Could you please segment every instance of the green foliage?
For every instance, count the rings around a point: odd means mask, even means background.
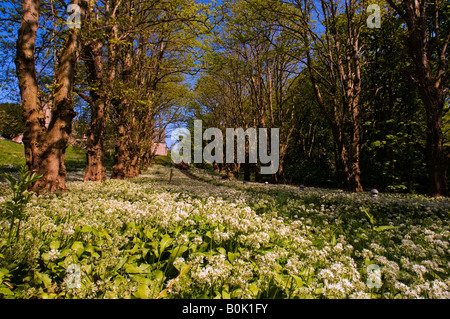
[[[24,151],[23,145],[11,141],[0,139],[0,171],[7,171],[14,170],[18,167],[25,164],[25,160]]]
[[[1,219],[6,219],[9,223],[9,229],[7,245],[10,245],[16,241],[17,241],[19,236],[21,223],[25,221],[27,217],[25,209],[30,200],[32,193],[28,192],[28,188],[33,183],[39,180],[42,176],[34,173],[30,175],[26,166],[22,166],[19,171],[20,176],[17,181],[13,176],[6,174],[1,174],[0,177],[4,178],[10,183],[10,187],[12,191],[12,199],[2,204],[1,211]],[[15,234],[13,236],[14,227],[17,223]]]
[[[8,247],[8,223],[0,220],[0,295],[5,298],[273,298],[409,298],[416,293],[426,298],[438,298],[446,295],[438,289],[449,279],[445,253],[439,249],[448,238],[448,200],[431,200],[418,196],[382,194],[376,199],[367,194],[353,194],[337,191],[307,188],[304,192],[289,186],[217,181],[201,170],[192,170],[192,174],[203,178],[203,182],[190,179],[178,171],[174,172],[172,183],[167,184],[170,167],[154,166],[138,179],[127,181],[108,181],[104,183],[69,183],[70,192],[59,196],[48,194],[30,198],[20,236]],[[374,263],[382,266],[383,286],[372,291],[366,285],[366,267]],[[71,266],[79,266],[80,285],[71,286]],[[411,265],[424,265],[426,269],[422,279],[413,269]],[[1,202],[12,202],[13,190],[6,190]]]
[[[17,104],[5,103],[0,103],[0,135],[6,138],[11,138],[23,132],[24,129],[22,119],[22,110],[21,105]]]

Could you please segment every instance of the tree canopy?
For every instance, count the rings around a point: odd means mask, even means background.
[[[2,104],[0,126],[2,136],[10,137],[23,131],[26,160],[29,170],[42,174],[45,178],[31,187],[38,189],[65,189],[64,154],[70,137],[75,135],[84,142],[87,160],[85,181],[103,181],[107,178],[105,152],[113,153],[112,178],[132,178],[151,165],[155,154],[155,145],[170,135],[170,128],[181,126],[193,129],[193,120],[202,120],[204,128],[213,127],[225,132],[227,128],[279,128],[279,168],[276,174],[263,177],[259,172],[261,162],[249,163],[249,143],[245,145],[246,163],[212,163],[212,167],[228,178],[344,188],[353,191],[375,188],[392,191],[421,192],[437,195],[447,195],[450,148],[448,48],[450,39],[450,3],[442,0],[425,1],[305,0],[231,0],[217,1],[172,0],[126,1],[116,0],[90,1],[15,0],[2,1],[0,43],[2,54],[0,83],[2,100],[19,104]],[[43,109],[46,105],[51,107],[51,122],[46,126]],[[67,24],[69,17],[81,23],[75,27]]]

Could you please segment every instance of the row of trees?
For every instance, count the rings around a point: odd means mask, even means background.
[[[17,3],[22,8],[10,7],[8,21],[20,21],[16,46],[15,62],[23,111],[25,156],[28,169],[44,176],[33,185],[32,189],[64,190],[66,173],[64,155],[72,129],[75,113],[75,98],[79,105],[87,105],[89,124],[86,143],[87,163],[85,181],[103,181],[107,177],[104,162],[104,141],[108,124],[113,127],[115,148],[112,178],[122,179],[137,176],[141,168],[150,166],[154,153],[153,143],[158,141],[168,124],[179,120],[181,113],[179,109],[189,95],[183,83],[185,75],[191,73],[195,67],[194,53],[199,46],[199,37],[207,28],[206,6],[196,4],[190,0],[173,0],[129,1],[113,0],[97,1],[77,0],[67,3],[60,1],[23,0]],[[52,109],[50,123],[45,125],[43,109],[44,104],[50,104]],[[72,28],[68,28],[67,22],[72,23]]]
[[[229,0],[213,6],[191,0],[101,1],[75,0],[68,14],[66,2],[49,0],[10,1],[1,13],[8,24],[20,23],[15,48],[8,40],[0,43],[5,48],[14,48],[16,68],[23,110],[25,155],[29,170],[45,175],[33,189],[65,190],[64,154],[76,114],[89,121],[86,146],[87,162],[85,180],[101,181],[105,179],[104,153],[107,130],[113,135],[114,151],[113,178],[137,177],[141,168],[151,165],[154,137],[168,125],[188,115],[203,120],[204,127],[280,128],[280,169],[272,178],[274,182],[287,181],[321,185],[339,185],[349,190],[361,191],[364,186],[422,191],[425,187],[431,195],[447,194],[447,175],[449,151],[448,94],[449,81],[448,60],[450,6],[447,1],[397,0],[377,1],[353,0]],[[242,172],[248,181],[252,174],[259,180],[259,163],[218,165],[229,174]],[[369,28],[367,6],[376,3],[381,11],[381,28]],[[202,67],[193,92],[185,82],[187,74],[193,75]],[[80,28],[67,28],[69,14],[80,17]],[[42,107],[52,105],[51,123],[46,127]],[[194,108],[190,114],[184,107]]]
[[[449,20],[449,4],[438,0],[429,2],[413,0],[378,2],[381,13],[381,28],[368,28],[368,2],[358,0],[280,1],[237,0],[225,2],[219,9],[224,23],[210,39],[209,51],[204,60],[207,70],[197,83],[196,95],[198,111],[196,116],[216,127],[280,127],[280,169],[273,181],[287,180],[315,184],[339,184],[348,190],[361,191],[363,183],[380,188],[423,190],[423,162],[426,165],[429,194],[446,194],[449,148],[444,145],[444,133],[449,127],[445,120],[445,113],[448,109],[448,44],[450,39]],[[229,171],[236,171],[236,165],[224,166]],[[244,178],[249,179],[248,168]]]

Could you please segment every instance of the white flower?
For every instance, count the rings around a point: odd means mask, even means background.
[[[174,259],[173,265],[178,269],[180,269],[185,263],[185,259],[182,257],[178,257]]]
[[[54,260],[58,259],[58,258],[60,254],[60,252],[56,249],[57,250],[53,249],[48,252],[49,258],[50,261],[54,261]]]
[[[339,243],[335,245],[333,249],[334,252],[338,254],[344,251],[343,245],[340,243]]]
[[[199,236],[195,236],[192,241],[193,244],[199,246],[203,243],[203,241],[201,237]]]

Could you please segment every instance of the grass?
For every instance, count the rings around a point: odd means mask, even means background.
[[[16,168],[26,163],[25,162],[24,153],[24,149],[23,145],[7,140],[0,139],[0,171],[14,171],[18,169]]]
[[[0,139],[0,172],[15,172],[21,165],[25,164],[24,150],[24,146],[20,144],[7,140]],[[79,147],[75,147],[69,146],[66,151],[66,165],[68,170],[71,171],[81,169],[85,167],[86,163],[85,151]]]
[[[16,172],[21,165],[25,164],[24,151],[23,145],[7,140],[0,139],[0,172]],[[86,165],[86,158],[85,151],[79,147],[69,146],[66,151],[66,165],[68,171],[74,171],[84,169]],[[155,157],[154,164],[166,165],[170,164],[170,156],[158,156]],[[105,164],[108,170],[112,169],[114,158],[114,154],[106,152],[105,157]]]

